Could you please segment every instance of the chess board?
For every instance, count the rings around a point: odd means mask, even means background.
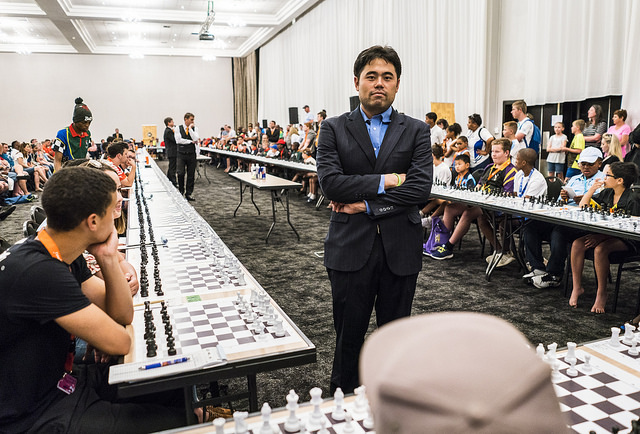
[[[260,322],[263,328],[263,333],[259,334],[251,328],[251,323],[245,320],[236,303],[238,292],[248,301],[252,291],[244,290],[213,295],[193,296],[168,300],[166,304],[176,343],[177,355],[185,355],[220,345],[229,361],[253,354],[260,354],[269,349],[283,351],[293,348],[302,347],[307,345],[277,305],[272,300],[270,304],[277,319],[282,321],[284,336],[276,336],[274,324],[268,323],[264,315],[260,314]],[[131,352],[125,358],[125,363],[145,362],[155,360],[146,356],[146,343],[143,335],[145,330],[144,310],[135,310],[134,319],[130,327],[134,341]],[[151,304],[156,331],[157,357],[168,357],[167,345],[161,313],[161,304],[156,302]],[[253,305],[252,311],[258,315],[258,309]]]
[[[346,412],[350,414],[353,419],[351,426],[353,429],[352,433],[359,434],[366,433],[375,434],[375,428],[371,429],[364,428],[364,420],[367,416],[366,411],[362,411],[356,407],[355,400],[355,396],[349,396],[344,398],[344,408]],[[335,403],[333,399],[324,401],[321,405],[327,431],[332,434],[341,434],[345,432],[345,428],[347,424],[344,420],[340,421],[333,419],[332,414],[335,407]],[[296,413],[301,422],[305,424],[306,432],[317,434],[319,427],[310,424],[310,417],[313,411],[313,407],[308,402],[303,403],[303,397],[300,398],[300,406]],[[286,409],[279,409],[273,411],[271,416],[270,425],[274,433],[281,434],[291,434],[283,428],[289,413]],[[203,434],[207,433],[211,434],[216,431],[210,422],[193,427],[187,427],[170,431],[176,433]],[[248,433],[258,434],[263,424],[260,414],[249,417],[245,420],[248,428]],[[224,426],[224,434],[236,434],[235,425],[232,419],[229,419]]]
[[[621,428],[620,432],[628,432],[632,421],[640,418],[640,378],[634,372],[611,363],[595,355],[590,358],[590,370],[585,369],[585,353],[592,353],[584,348],[576,350],[578,376],[572,377],[567,374],[567,370],[570,366],[564,359],[564,355],[560,355],[557,359],[560,365],[558,375],[552,377],[555,391],[559,399],[561,410],[566,413],[571,429],[579,433],[611,433],[611,429],[616,426]]]
[[[630,342],[625,343],[624,336],[619,336],[618,341],[620,345],[611,345],[611,340],[609,339],[601,340],[585,344],[586,347],[611,360],[622,364],[638,371],[640,371],[640,354],[634,355],[629,352],[632,346]],[[640,353],[640,344],[636,348]]]
[[[154,236],[157,244],[163,244],[165,241],[169,243],[180,241],[187,241],[199,239],[202,237],[192,225],[188,224],[189,225],[175,226],[162,226],[154,229]],[[140,229],[130,229],[128,232],[128,236],[127,243],[130,245],[138,245],[140,242]],[[149,237],[147,236],[145,241],[149,242]]]
[[[191,225],[190,220],[183,214],[179,212],[155,212],[151,211],[151,222],[154,233],[162,226],[170,226]],[[129,229],[139,229],[140,227],[139,220],[137,216],[137,210],[135,214],[131,214],[132,218],[129,219]],[[148,223],[145,216],[144,224],[146,229]]]
[[[160,261],[160,269],[177,265],[199,262],[208,262],[212,260],[212,255],[204,244],[198,241],[190,242],[183,241],[158,246],[158,254]],[[133,265],[138,273],[141,261],[140,252],[140,248],[132,248],[127,250],[127,261]],[[153,276],[153,270],[154,262],[151,247],[147,247],[148,259],[147,270],[151,273],[148,275]]]
[[[223,292],[255,287],[252,280],[241,266],[237,273],[211,262],[203,262],[178,266],[160,267],[160,275],[164,296],[157,296],[154,291],[153,268],[153,262],[146,265],[149,277],[149,297],[141,297],[139,293],[134,296],[134,305],[138,305],[146,301],[155,301],[179,297],[217,292]],[[240,283],[240,274],[242,274],[245,284]],[[138,274],[140,269],[136,268]]]

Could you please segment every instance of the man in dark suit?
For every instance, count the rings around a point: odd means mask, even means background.
[[[166,117],[164,121],[166,127],[164,133],[165,152],[169,162],[167,173],[167,177],[174,186],[178,187],[176,179],[176,175],[177,145],[175,139],[174,122],[171,117]]]
[[[374,46],[360,53],[354,63],[354,82],[361,104],[355,111],[323,121],[318,143],[317,170],[321,186],[332,207],[329,230],[325,242],[324,264],[327,268],[332,288],[334,325],[337,337],[331,382],[331,393],[339,386],[347,394],[359,385],[358,360],[374,304],[378,326],[410,314],[418,274],[422,265],[422,233],[419,206],[427,202],[432,182],[432,162],[429,125],[399,113],[391,107],[398,89],[402,63],[392,47]]]
[[[197,162],[197,156],[196,151],[199,138],[199,134],[194,122],[194,115],[188,112],[184,116],[184,124],[179,126],[174,135],[175,141],[177,144],[177,156],[176,160],[177,166],[177,174],[178,188],[181,194],[185,194],[185,198],[189,201],[195,201],[192,195],[195,183],[195,174]],[[186,191],[185,188],[185,172],[186,174]]]

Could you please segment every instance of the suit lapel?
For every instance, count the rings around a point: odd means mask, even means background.
[[[383,140],[375,166],[376,171],[377,170],[383,167],[387,159],[392,153],[405,129],[404,122],[404,117],[399,114],[396,110],[393,110],[390,123]]]
[[[368,159],[372,167],[376,164],[376,158],[368,131],[359,108],[357,108],[348,115],[348,120],[346,124],[346,127],[349,132],[354,138]]]

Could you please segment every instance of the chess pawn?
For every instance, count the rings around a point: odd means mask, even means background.
[[[215,434],[224,434],[224,426],[226,422],[226,419],[222,418],[215,418],[213,421],[213,425],[215,428]]]
[[[243,274],[240,270],[238,277],[238,283],[241,287],[242,286],[246,285],[245,277],[244,276],[244,272]]]
[[[324,416],[319,406],[322,404],[322,390],[318,387],[314,387],[309,392],[311,397],[310,404],[313,405],[314,409],[310,417],[309,422],[312,430],[316,430],[320,425],[320,420],[322,420]]]
[[[634,334],[633,338],[631,340],[631,347],[628,351],[628,354],[633,356],[637,356],[639,353],[637,347],[637,336]]]
[[[591,357],[591,355],[587,353],[585,353],[584,356],[584,360],[585,362],[582,366],[582,370],[586,372],[592,371],[591,370],[592,368],[590,363]]]
[[[289,393],[286,397],[287,403],[286,408],[289,412],[289,415],[284,424],[284,429],[289,432],[295,432],[299,431],[301,425],[300,421],[296,415],[296,411],[298,408],[298,396],[292,388]]]
[[[368,429],[369,430],[373,430],[374,428],[374,421],[371,409],[369,405],[367,404],[366,412],[366,416],[362,423],[363,423],[364,428]]]
[[[261,410],[262,425],[260,429],[259,434],[274,434],[274,431],[270,424],[271,415],[272,411],[268,403],[265,402]]]
[[[541,343],[540,342],[536,349],[536,353],[539,358],[543,360],[545,359],[545,349],[543,344]]]
[[[552,377],[552,382],[556,382],[560,380],[561,379],[561,375],[559,371],[560,365],[560,364],[557,360],[552,363],[552,374],[551,379]]]
[[[284,337],[285,335],[284,326],[283,328],[283,323],[282,319],[279,319],[275,321],[275,333],[276,337]]]
[[[334,400],[335,406],[331,416],[335,421],[341,421],[345,419],[345,412],[343,407],[344,401],[344,394],[341,389],[342,388],[337,388],[334,394]]]
[[[343,433],[349,434],[351,433],[355,433],[355,428],[353,425],[353,419],[352,417],[348,412],[345,416],[345,424],[343,428]]]
[[[570,360],[569,361],[571,366],[567,369],[566,374],[571,377],[574,377],[578,375],[578,370],[577,372],[576,365],[577,360],[578,359],[574,358]]]

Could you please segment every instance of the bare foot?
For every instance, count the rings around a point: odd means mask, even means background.
[[[224,171],[225,173],[229,173],[230,168],[226,168]]]
[[[582,287],[578,288],[573,288],[569,303],[570,307],[576,308],[577,306],[578,298],[584,293],[584,289]]]
[[[203,411],[202,407],[198,407],[194,409],[194,413],[196,416],[199,424],[201,424],[204,422],[203,419]]]
[[[591,309],[591,312],[601,314],[601,313],[605,313],[606,300],[607,298],[606,294],[603,296],[597,295],[593,306]]]

